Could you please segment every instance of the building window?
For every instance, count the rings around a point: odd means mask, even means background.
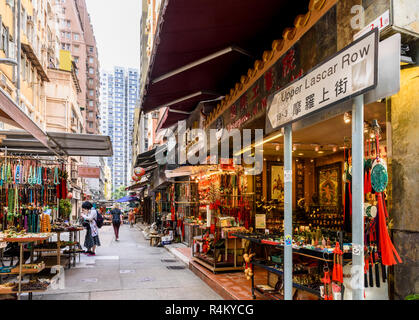
[[[93,68],[89,68],[89,74],[93,74],[92,75],[94,74],[94,69]]]
[[[94,58],[93,57],[89,57],[89,63],[92,64],[94,63]]]
[[[74,36],[74,40],[78,41],[79,39],[79,34],[75,33]]]

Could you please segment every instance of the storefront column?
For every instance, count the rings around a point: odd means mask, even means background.
[[[363,280],[364,268],[364,214],[363,210],[364,196],[364,96],[361,95],[354,98],[352,112],[353,119],[352,120],[352,234],[353,252],[352,259],[353,269],[352,273],[353,285],[353,300],[364,300],[364,284]]]
[[[292,124],[285,126],[284,149],[284,237],[285,241],[284,252],[284,300],[292,300],[292,273],[293,269],[292,254],[292,200],[293,196],[292,191]]]

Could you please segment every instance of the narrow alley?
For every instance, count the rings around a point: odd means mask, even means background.
[[[137,227],[131,228],[125,225],[120,229],[120,241],[116,242],[113,233],[112,227],[106,225],[100,230],[100,234],[102,246],[97,249],[97,256],[89,257],[82,254],[80,263],[74,268],[65,271],[65,290],[48,290],[46,293],[32,296],[34,300],[174,300],[221,300],[220,296],[216,293],[186,267],[182,262],[174,257],[164,248],[150,247],[142,233]],[[82,243],[85,235],[82,233]]]

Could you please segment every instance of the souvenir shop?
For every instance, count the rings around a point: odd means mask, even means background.
[[[392,266],[403,264],[392,239],[390,212],[392,205],[392,184],[389,178],[389,157],[392,143],[391,120],[388,116],[390,96],[399,92],[400,52],[400,36],[396,35],[378,44],[378,29],[354,39],[337,39],[346,43],[339,51],[321,52],[315,51],[311,60],[307,61],[302,51],[312,43],[312,35],[320,32],[325,24],[336,18],[334,10],[330,10],[276,62],[256,79],[245,92],[232,98],[224,109],[217,108],[211,116],[206,129],[224,130],[265,128],[265,138],[259,141],[254,140],[250,148],[245,146],[236,156],[263,151],[263,173],[251,177],[247,192],[254,195],[254,216],[244,232],[232,232],[231,236],[242,240],[244,269],[253,298],[264,296],[271,299],[321,299],[325,300],[376,299],[389,299]],[[377,70],[379,51],[390,53],[392,49],[396,53],[385,63],[394,67],[395,88],[382,92],[382,79]],[[357,274],[352,271],[362,267],[362,286],[353,287]],[[348,56],[357,67],[363,65],[362,70],[347,69]],[[366,47],[372,50],[362,58],[358,50]],[[380,59],[380,70],[385,69]],[[330,39],[324,38],[326,44]]]
[[[60,265],[67,267],[75,266],[77,255],[81,252],[79,244],[79,232],[84,229],[69,222],[72,210],[68,195],[67,185],[68,181],[66,163],[48,158],[24,156],[10,156],[2,155],[0,159],[0,202],[1,206],[0,219],[1,229],[0,238],[2,267],[0,269],[0,295],[7,295],[17,294],[19,299],[22,293],[28,293],[31,299],[33,292],[41,292],[46,290],[50,284],[51,276],[47,271],[53,266]]]
[[[231,233],[244,231],[252,225],[252,214],[254,207],[253,194],[248,193],[248,178],[245,174],[242,166],[234,165],[230,159],[223,159],[222,164],[199,166],[195,167],[190,179],[194,182],[194,194],[199,204],[193,207],[193,214],[183,220],[188,224],[190,237],[189,243],[192,247],[192,254],[194,261],[204,266],[213,272],[243,270],[243,249],[240,241],[230,235]]]

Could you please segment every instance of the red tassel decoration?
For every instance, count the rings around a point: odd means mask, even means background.
[[[334,262],[332,278],[333,281],[343,283],[343,270],[342,263],[343,263],[342,259],[343,253],[338,242],[337,241],[334,251],[333,250],[334,256]]]
[[[381,254],[382,260],[382,264],[386,266],[391,266],[397,264],[397,263],[394,257],[395,255],[400,264],[402,261],[395,248],[390,238],[386,222],[386,215],[384,207],[384,200],[382,196],[382,192],[377,194],[378,206],[378,220],[379,226],[378,224],[379,234],[379,247]]]

